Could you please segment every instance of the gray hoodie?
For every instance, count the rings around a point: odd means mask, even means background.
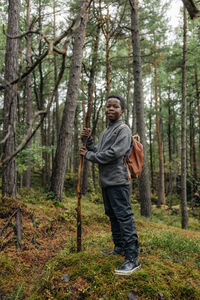
[[[124,155],[128,155],[130,153],[132,145],[132,135],[129,126],[125,125],[122,120],[118,119],[118,120],[110,122],[107,127],[107,128],[101,135],[97,146],[94,146],[92,138],[90,137],[87,142],[87,152],[85,158],[90,161],[99,164],[99,178],[100,186],[102,187],[118,185],[129,185],[127,168],[123,161]],[[124,124],[123,126],[119,125]]]

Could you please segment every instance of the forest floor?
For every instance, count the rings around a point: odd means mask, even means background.
[[[16,203],[9,199],[4,203],[0,203],[0,232],[11,214],[19,205],[22,212],[23,237],[21,250],[16,251],[16,240],[10,232],[15,226],[15,217],[11,221],[10,226],[3,231],[0,240],[0,299],[87,299],[193,299],[200,299],[200,220],[198,216],[189,218],[189,230],[182,230],[178,205],[171,210],[166,207],[159,209],[153,206],[153,215],[152,222],[140,216],[139,205],[132,198],[132,204],[140,242],[140,257],[142,268],[130,276],[118,276],[114,274],[114,269],[123,263],[123,256],[106,256],[99,251],[103,248],[113,249],[108,218],[104,214],[103,205],[96,195],[90,194],[82,198],[82,224],[83,232],[82,251],[76,254],[76,197],[64,197],[62,204],[45,199],[47,195],[39,190],[32,190],[22,189]]]

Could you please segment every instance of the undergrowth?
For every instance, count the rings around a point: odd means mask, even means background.
[[[159,209],[153,206],[153,214],[152,221],[140,216],[140,207],[136,201],[132,198],[132,204],[140,242],[140,257],[142,268],[130,276],[126,277],[114,275],[114,269],[123,262],[123,257],[117,256],[106,256],[99,251],[103,248],[113,248],[108,218],[105,215],[101,198],[98,193],[93,199],[91,194],[82,198],[82,226],[83,232],[82,251],[76,254],[76,197],[63,197],[63,203],[57,203],[47,199],[47,195],[41,190],[33,190],[22,189],[18,201],[23,204],[24,209],[34,215],[36,227],[35,228],[25,216],[23,220],[23,242],[21,251],[17,252],[14,243],[5,248],[0,257],[0,299],[26,299],[30,300],[57,299],[130,299],[131,295],[137,295],[138,299],[200,299],[200,246],[199,219],[190,217],[189,222],[190,230],[181,230],[180,225],[180,213],[177,207],[170,210],[166,207]],[[0,228],[4,225],[7,219],[1,219]],[[37,243],[32,243],[33,232]]]

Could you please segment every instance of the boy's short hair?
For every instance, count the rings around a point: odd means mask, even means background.
[[[121,108],[124,112],[125,106],[125,100],[120,96],[115,94],[111,94],[113,95],[109,95],[107,98],[107,102],[110,98],[115,98],[119,100],[120,102]]]

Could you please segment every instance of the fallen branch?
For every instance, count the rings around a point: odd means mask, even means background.
[[[9,231],[8,231],[3,238],[4,240],[9,237],[12,232],[13,234],[13,229]]]
[[[22,220],[21,213],[20,209],[18,209],[16,215],[16,229],[17,245],[17,250],[20,250],[21,248],[22,232]]]
[[[33,237],[31,242],[34,244],[38,244],[39,246],[40,243],[36,241],[36,235],[35,231],[37,227],[33,213],[30,217],[31,217],[31,222],[32,220],[34,230]]]
[[[8,219],[6,223],[0,232],[0,236],[1,236],[3,232],[9,225],[12,219],[17,213],[18,210],[16,210]]]

